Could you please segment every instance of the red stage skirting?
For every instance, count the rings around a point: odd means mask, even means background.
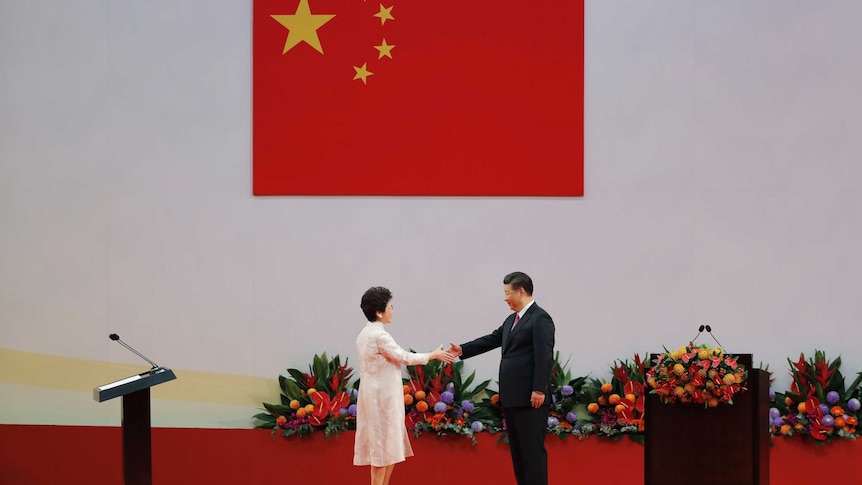
[[[218,485],[299,483],[314,479],[317,484],[359,484],[368,482],[368,467],[352,467],[353,433],[328,440],[321,433],[302,439],[271,438],[267,430],[156,428],[153,432],[153,483],[160,485],[182,485],[195,484]],[[0,425],[0,485],[114,485],[122,483],[120,428],[35,425]],[[412,439],[416,456],[396,467],[392,483],[477,483],[514,484],[507,446],[495,443],[496,438],[483,433],[477,446],[472,446],[469,439],[452,436],[441,438],[431,434]],[[616,441],[594,438],[582,441],[572,438],[564,440],[549,435],[550,483],[622,483],[633,485],[643,483],[643,447],[626,439]],[[771,450],[770,471],[772,485],[812,485],[818,483],[862,485],[859,461],[862,457],[862,443],[845,441],[819,446],[806,442],[778,440]],[[697,446],[697,437],[681,438],[680,446]]]

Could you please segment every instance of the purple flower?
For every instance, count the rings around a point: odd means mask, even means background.
[[[547,421],[547,424],[549,428],[555,427],[559,425],[559,421],[556,417],[550,416]]]
[[[830,407],[826,404],[821,403],[819,406],[820,411],[824,414],[829,414],[830,412]]]
[[[475,432],[480,432],[484,430],[484,426],[482,422],[478,421],[473,421],[471,424],[471,429]]]
[[[834,391],[829,391],[827,394],[826,398],[827,402],[831,404],[835,404],[839,402],[840,397],[838,392]]]
[[[576,424],[573,427],[573,431],[575,432],[579,432],[583,429],[582,428],[580,425]]]
[[[775,391],[774,390],[770,388],[769,391],[769,396],[770,400],[774,400],[776,395]]]
[[[442,402],[446,404],[452,404],[454,401],[454,395],[452,392],[448,391],[444,391],[441,395],[440,397]]]
[[[780,416],[776,416],[778,417],[772,417],[771,422],[774,426],[779,427],[783,425],[784,423],[784,419]]]
[[[355,399],[358,395],[358,391],[354,388],[351,388],[346,391],[351,399]]]
[[[348,409],[346,408],[341,408],[340,410],[340,414],[343,415],[344,415],[348,413]]]
[[[847,406],[851,411],[855,412],[860,410],[860,400],[856,398],[852,398],[847,402]]]
[[[441,401],[438,401],[434,406],[434,411],[438,413],[442,413],[446,412],[447,408],[447,404]]]
[[[570,423],[575,423],[577,420],[577,414],[574,412],[568,412],[565,417],[566,421]]]
[[[780,412],[777,408],[773,407],[769,409],[769,414],[770,418],[780,417]]]
[[[351,404],[347,409],[347,413],[351,416],[356,416],[357,410],[357,405],[355,404]]]
[[[830,427],[834,426],[835,422],[833,417],[832,416],[827,414],[826,416],[825,414],[821,420],[821,424],[825,426]]]
[[[561,394],[564,396],[570,396],[572,395],[574,391],[572,386],[568,385],[564,385],[561,389]]]
[[[601,416],[601,424],[607,426],[614,426],[616,423],[618,418],[614,410],[609,408],[604,408],[600,410]]]
[[[454,383],[451,382],[447,384],[446,391],[452,393],[454,393],[454,389],[455,389]]]
[[[473,411],[474,409],[474,403],[468,400],[464,400],[463,402],[462,400],[461,406],[463,411],[468,413]]]

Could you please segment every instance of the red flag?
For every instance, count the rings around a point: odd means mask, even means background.
[[[410,0],[255,0],[253,16],[253,181],[254,195],[376,195],[583,196],[583,94],[584,0],[429,2]]]

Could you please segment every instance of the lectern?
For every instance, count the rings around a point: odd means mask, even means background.
[[[150,388],[154,386],[177,378],[171,369],[160,367],[153,363],[153,368],[146,372],[138,374],[94,388],[93,397],[95,401],[100,402],[122,396],[122,440],[124,485],[152,485],[152,468]],[[115,334],[111,334],[111,340],[120,340]],[[143,356],[133,349],[130,349],[137,354]]]
[[[663,404],[657,394],[647,394],[645,413],[645,485],[729,485],[769,485],[769,454],[770,444],[768,416],[769,400],[769,374],[764,370],[752,368],[752,354],[740,354],[737,361],[749,370],[746,390],[735,395],[732,405],[721,404],[713,408],[705,408],[701,405],[688,403]],[[653,354],[651,361],[655,362],[658,356]]]

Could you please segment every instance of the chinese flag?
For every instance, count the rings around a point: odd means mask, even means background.
[[[438,2],[411,0],[253,0],[253,189],[255,195],[519,196],[583,196],[583,100],[584,0],[471,0],[463,2]]]

